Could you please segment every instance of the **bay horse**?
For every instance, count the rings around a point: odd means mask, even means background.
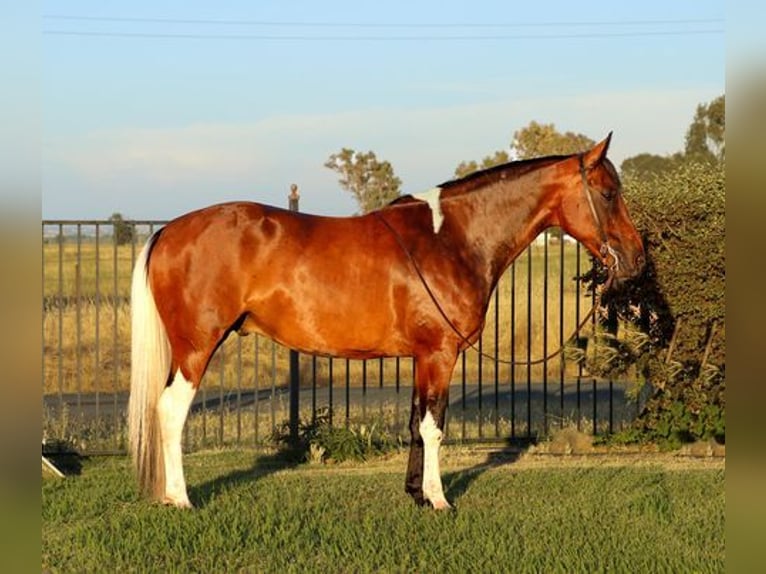
[[[584,153],[510,162],[449,181],[420,196],[405,196],[376,211],[353,217],[321,217],[248,202],[218,204],[180,216],[152,235],[137,258],[132,281],[132,364],[129,421],[130,445],[142,493],[176,507],[191,507],[183,474],[181,440],[187,413],[213,353],[230,332],[263,334],[290,348],[306,353],[361,359],[402,356],[416,359],[410,421],[411,445],[404,489],[418,502],[439,509],[451,507],[443,492],[438,459],[451,376],[459,354],[479,338],[491,295],[502,273],[541,231],[555,225],[577,239],[609,269],[610,282],[618,283],[639,274],[644,264],[644,248],[623,200],[618,174],[606,155],[611,135]]]

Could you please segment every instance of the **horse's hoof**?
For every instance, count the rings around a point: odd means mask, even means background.
[[[177,508],[184,509],[193,509],[194,507],[188,499],[184,499],[178,500],[167,497],[163,497],[162,503],[166,506],[173,506]]]
[[[453,506],[449,504],[446,499],[440,499],[435,501],[431,501],[432,506],[436,510],[453,510]]]

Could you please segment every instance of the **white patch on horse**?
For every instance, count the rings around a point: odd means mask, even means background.
[[[196,389],[185,378],[179,369],[175,374],[172,383],[163,390],[157,406],[159,418],[165,470],[165,493],[163,502],[179,507],[187,508],[192,506],[188,498],[183,470],[181,441],[182,437],[182,432],[189,408],[196,393]]]
[[[412,197],[420,201],[426,202],[431,210],[432,214],[432,220],[434,232],[438,234],[444,218],[440,203],[440,195],[442,191],[440,187],[433,187],[435,188],[416,194],[412,194]]]
[[[420,433],[423,441],[424,447],[423,482],[422,488],[424,497],[437,509],[451,508],[444,495],[440,474],[438,455],[439,448],[442,438],[442,431],[438,428],[430,411],[428,411],[419,426]]]

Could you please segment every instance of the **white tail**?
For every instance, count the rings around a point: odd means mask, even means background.
[[[157,233],[147,241],[136,262],[132,279],[131,302],[132,326],[131,359],[131,387],[128,411],[128,421],[130,448],[137,474],[139,486],[142,492],[156,499],[162,499],[165,488],[165,473],[157,406],[159,398],[169,378],[171,365],[171,350],[165,328],[158,313],[153,295],[148,282],[148,258]]]

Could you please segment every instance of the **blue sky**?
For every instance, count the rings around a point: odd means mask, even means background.
[[[696,106],[725,92],[725,14],[723,1],[565,2],[512,3],[495,1],[455,2],[146,2],[116,3],[73,1],[42,3],[42,214],[44,218],[105,218],[117,211],[130,218],[165,219],[220,201],[245,199],[285,206],[290,183],[298,183],[302,193],[301,210],[334,215],[352,214],[356,206],[323,162],[342,147],[370,151],[391,162],[407,193],[419,191],[450,178],[459,161],[477,159],[509,145],[513,132],[534,120],[599,139],[614,129],[611,157],[616,162],[640,152],[664,154],[679,150]]]

